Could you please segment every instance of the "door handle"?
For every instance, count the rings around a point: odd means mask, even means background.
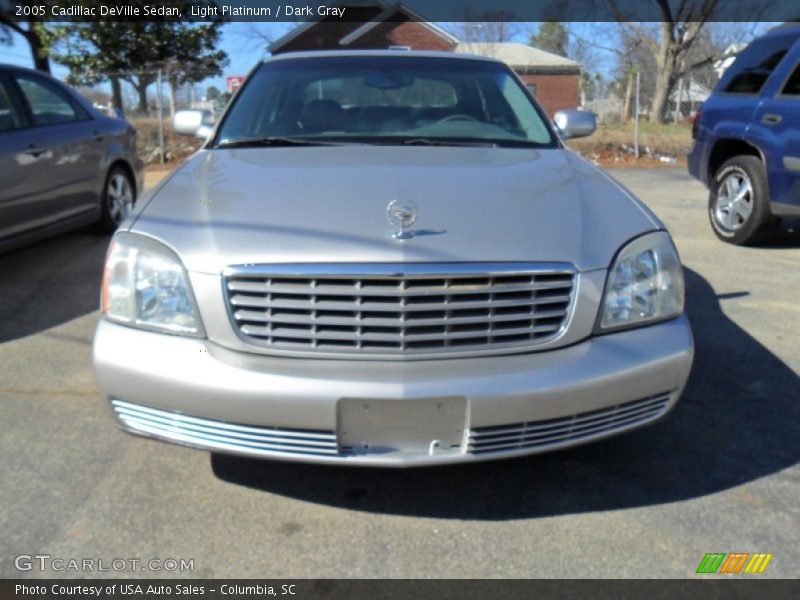
[[[780,123],[782,119],[782,116],[778,114],[768,113],[763,115],[762,119],[762,123],[769,125],[772,125]]]
[[[37,158],[41,155],[48,151],[47,150],[35,144],[31,144],[28,148],[24,153],[35,158]]]
[[[94,131],[92,135],[94,140],[100,142],[104,139],[104,136],[98,131]]]

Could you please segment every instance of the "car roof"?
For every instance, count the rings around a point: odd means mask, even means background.
[[[266,57],[262,62],[270,62],[284,60],[318,58],[325,58],[334,56],[349,57],[393,57],[416,58],[431,58],[457,60],[477,61],[504,64],[500,61],[490,57],[460,52],[409,50],[397,48],[399,49],[373,50],[321,50],[288,52]]]
[[[4,63],[0,63],[0,70],[12,70],[25,72],[35,74],[53,79],[54,79],[51,74],[38,70],[18,65]]]
[[[768,37],[784,35],[791,34],[800,35],[800,22],[788,22],[777,26],[771,29],[761,37]]]

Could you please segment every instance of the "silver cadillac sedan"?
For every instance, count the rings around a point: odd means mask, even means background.
[[[351,465],[421,466],[518,456],[594,441],[656,421],[673,408],[688,378],[693,352],[691,332],[683,311],[684,281],[676,248],[661,222],[627,190],[564,146],[562,139],[592,133],[595,119],[579,110],[557,113],[554,127],[520,80],[504,64],[477,56],[391,51],[286,54],[263,62],[253,71],[213,130],[199,120],[195,125],[208,137],[203,147],[140,202],[110,242],[102,289],[102,314],[93,345],[97,381],[124,430],[206,450],[257,457]]]

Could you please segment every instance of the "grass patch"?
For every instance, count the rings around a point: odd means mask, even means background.
[[[146,116],[144,117],[133,117],[128,120],[137,131],[137,146],[138,152],[147,165],[156,165],[161,164],[159,157],[159,127],[158,118],[154,116]],[[189,136],[174,134],[170,117],[166,117],[164,121],[164,139],[167,158],[166,164],[174,164],[182,161],[197,150],[202,145],[202,140]]]
[[[638,159],[628,150],[634,146],[634,124],[630,122],[623,124],[600,124],[594,135],[570,141],[569,145],[585,157],[603,166],[666,166],[685,165],[686,156],[692,147],[691,123],[670,123],[662,124],[643,121],[640,124],[639,138],[640,158]],[[664,160],[660,157],[673,157],[675,162]]]

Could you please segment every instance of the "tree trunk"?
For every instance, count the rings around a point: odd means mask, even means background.
[[[675,107],[674,118],[675,123],[679,122],[682,116],[682,100],[684,85],[684,80],[682,77],[678,82]]]
[[[631,116],[631,107],[633,91],[633,86],[634,74],[632,70],[628,74],[625,91],[623,109],[621,117],[621,122],[628,122]]]
[[[50,74],[51,72],[50,61],[48,56],[43,47],[42,41],[32,23],[31,28],[25,35],[30,47],[35,69]]]
[[[124,111],[123,101],[122,98],[121,83],[118,78],[111,78],[112,96],[112,102],[113,106],[121,111]]]
[[[174,119],[175,114],[176,110],[175,93],[175,83],[171,76],[168,80],[168,97],[170,118]]]
[[[651,122],[665,123],[667,103],[673,85],[674,59],[668,57],[662,64],[658,65],[659,69],[657,74],[655,90],[652,103],[650,118]]]
[[[144,82],[140,82],[135,85],[138,96],[138,110],[140,114],[145,115],[149,114],[149,109],[147,99],[147,89],[150,83]]]
[[[673,88],[677,59],[681,49],[679,41],[674,38],[673,23],[665,21],[660,24],[661,30],[659,48],[656,54],[656,65],[658,72],[656,78],[656,84],[651,107],[650,122],[666,123],[666,110],[668,106],[669,95]]]

